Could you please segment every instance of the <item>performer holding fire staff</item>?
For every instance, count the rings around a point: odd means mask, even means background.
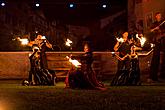
[[[139,44],[141,42],[137,42],[140,40],[136,39],[136,40],[132,38],[130,39],[128,39],[128,32],[124,32],[122,35],[123,38],[120,38],[124,40],[120,41],[118,40],[115,46],[114,47],[115,52],[114,54],[118,60],[118,65],[116,74],[111,83],[112,86],[117,85],[138,85],[140,81],[140,72],[138,56],[136,52],[138,50],[142,50],[142,49]]]
[[[46,55],[45,51],[46,53],[46,48],[49,47],[47,48],[53,49],[52,46],[51,42],[50,44],[49,42],[44,36],[40,35],[39,34],[35,40],[30,42],[29,45],[29,46],[38,45],[41,55],[41,67],[47,69],[48,67],[47,62]]]
[[[47,41],[49,40],[45,40],[47,39],[41,35],[38,35],[36,39],[35,40],[30,42],[28,45],[32,47],[33,53],[29,56],[31,69],[30,68],[29,76],[29,80],[28,78],[29,84],[30,85],[54,85],[54,81],[55,75],[54,71],[48,70],[46,55],[45,50],[46,52],[46,47],[51,48],[52,48],[52,45]]]
[[[114,51],[117,52],[118,52],[117,57],[119,60],[118,59],[117,71],[114,78],[113,79],[111,83],[111,85],[123,85],[127,83],[128,79],[128,76],[127,78],[129,71],[130,73],[130,60],[127,55],[128,54],[130,53],[131,48],[128,38],[128,32],[124,32],[122,35],[122,39],[120,42],[119,39],[114,47]],[[125,73],[123,75],[125,76],[122,81],[122,83],[121,81],[120,83],[118,79],[123,72]]]
[[[152,25],[150,29],[150,30],[152,37],[152,41],[155,45],[154,47],[152,61],[151,59],[150,73],[149,77],[148,82],[157,81],[158,81],[159,63],[160,65],[160,52],[161,50],[163,54],[162,57],[163,55],[162,59],[161,72],[160,71],[161,78],[165,78],[165,20],[162,19],[162,16],[160,12],[157,12],[155,15],[155,20],[156,20]]]
[[[74,90],[74,88],[85,89],[94,89],[105,90],[104,85],[98,81],[96,77],[96,73],[93,70],[91,66],[93,61],[93,56],[91,48],[89,43],[85,43],[84,47],[84,51],[85,53],[80,56],[70,56],[71,59],[76,59],[81,62],[80,68],[76,68],[74,69],[72,68],[69,72],[65,82],[67,87],[73,88]]]

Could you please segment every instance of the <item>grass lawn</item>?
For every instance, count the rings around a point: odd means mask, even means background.
[[[0,81],[0,110],[165,110],[165,86],[160,84],[160,85],[152,85],[132,86],[120,86],[114,87],[116,86],[109,86],[108,82],[106,85],[108,89],[106,91],[92,90],[78,90],[64,89],[64,84],[63,82],[59,82],[56,86],[23,86],[21,85],[21,81],[10,82],[6,81]]]

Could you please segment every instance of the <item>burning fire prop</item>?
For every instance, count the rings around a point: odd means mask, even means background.
[[[122,43],[123,41],[124,43],[124,39],[122,38],[116,38],[117,41]]]
[[[46,36],[42,36],[41,40],[42,38],[42,40],[46,40]]]
[[[67,40],[65,44],[70,47],[72,43],[72,41],[68,39]]]
[[[119,52],[111,52],[112,56],[114,57],[114,56],[119,60],[121,61],[128,57],[132,58],[132,57],[132,56],[137,56],[136,57],[133,57],[134,58],[138,58],[137,57],[138,56],[147,56],[153,52],[153,47],[156,45],[151,43],[150,42],[151,50],[147,52],[146,51],[136,52],[136,50],[142,50],[142,48],[144,45],[146,41],[146,38],[143,37],[143,35],[136,34],[136,38],[139,39],[141,46],[142,47],[138,47],[134,45],[133,45],[131,49],[131,54],[128,54],[123,57],[121,57],[119,56]],[[117,41],[123,43],[124,42],[123,38],[116,38]]]
[[[68,56],[65,57],[70,61],[68,62],[70,62],[76,67],[82,66],[81,65],[81,63],[77,61],[79,60],[73,60]]]
[[[71,61],[71,64],[78,68],[79,66],[80,68],[81,64],[78,60],[73,59],[75,60],[72,59],[68,56],[65,57],[69,60],[70,63]],[[71,46],[73,42],[69,39],[68,38],[65,44],[65,45],[70,47],[72,51],[72,47]]]
[[[140,40],[141,46],[143,47],[146,41],[146,38],[142,37],[144,36],[139,37],[139,34],[136,34],[136,38]],[[125,42],[124,41],[124,39],[122,38],[116,38],[117,41],[121,43]]]
[[[12,40],[16,40],[20,41],[22,45],[28,45],[29,41],[27,38],[22,38],[22,39],[19,37],[16,38]]]
[[[151,48],[152,48],[156,45],[152,43],[150,44]]]
[[[28,39],[20,39],[22,45],[27,45],[29,43]]]
[[[146,43],[146,37],[145,39],[142,35],[141,38],[140,38],[138,34],[136,34],[136,38],[140,40],[141,45],[143,48],[145,41]]]

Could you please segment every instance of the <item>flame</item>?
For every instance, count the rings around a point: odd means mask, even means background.
[[[122,38],[117,38],[115,39],[119,42],[124,42],[124,39]]]
[[[70,63],[71,62],[75,67],[79,67],[81,64],[81,63],[77,61],[79,60],[72,60],[70,57],[66,56],[67,60],[68,58]]]
[[[46,36],[42,36],[41,40],[42,39],[45,40],[46,38]]]
[[[146,38],[142,37],[141,38],[137,35],[139,34],[136,34],[136,39],[137,37],[140,41],[142,47],[143,47],[146,40]]]
[[[11,40],[16,40],[20,41],[22,45],[27,45],[29,42],[30,41],[26,38],[20,39],[22,38],[18,37],[14,39]]]
[[[18,40],[21,41],[22,46],[23,45],[27,45],[29,43],[28,39],[25,38],[23,39]]]
[[[72,42],[71,40],[67,39],[66,44],[67,46],[71,46]]]
[[[150,46],[151,44],[151,48],[152,48],[156,45],[151,43]]]
[[[29,57],[33,54],[29,53]]]

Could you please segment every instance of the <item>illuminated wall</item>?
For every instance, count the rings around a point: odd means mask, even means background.
[[[28,57],[30,52],[0,52],[0,75],[0,79],[23,79],[28,78],[28,73],[30,69],[30,64],[29,59]],[[93,69],[96,71],[97,75],[103,79],[112,79],[113,75],[116,73],[117,67],[117,60],[116,58],[112,56],[111,52],[94,52],[94,60],[95,66],[93,66]],[[49,52],[47,53],[48,65],[49,69],[56,70],[56,68],[64,68],[68,67],[68,64],[62,62],[66,62],[68,60],[64,58],[72,53],[68,52]],[[139,56],[141,74],[143,78],[141,79],[145,79],[149,74],[149,68],[152,54],[148,55],[150,56],[140,57]],[[82,54],[82,52],[72,52],[73,55],[77,55]]]
[[[137,3],[135,1],[135,11],[136,19],[136,23],[138,26],[138,23],[141,19],[143,22],[143,26],[144,32],[145,34],[148,30],[148,29],[153,21],[154,21],[154,14],[157,12],[161,12],[165,18],[165,0],[141,0],[141,2]]]

